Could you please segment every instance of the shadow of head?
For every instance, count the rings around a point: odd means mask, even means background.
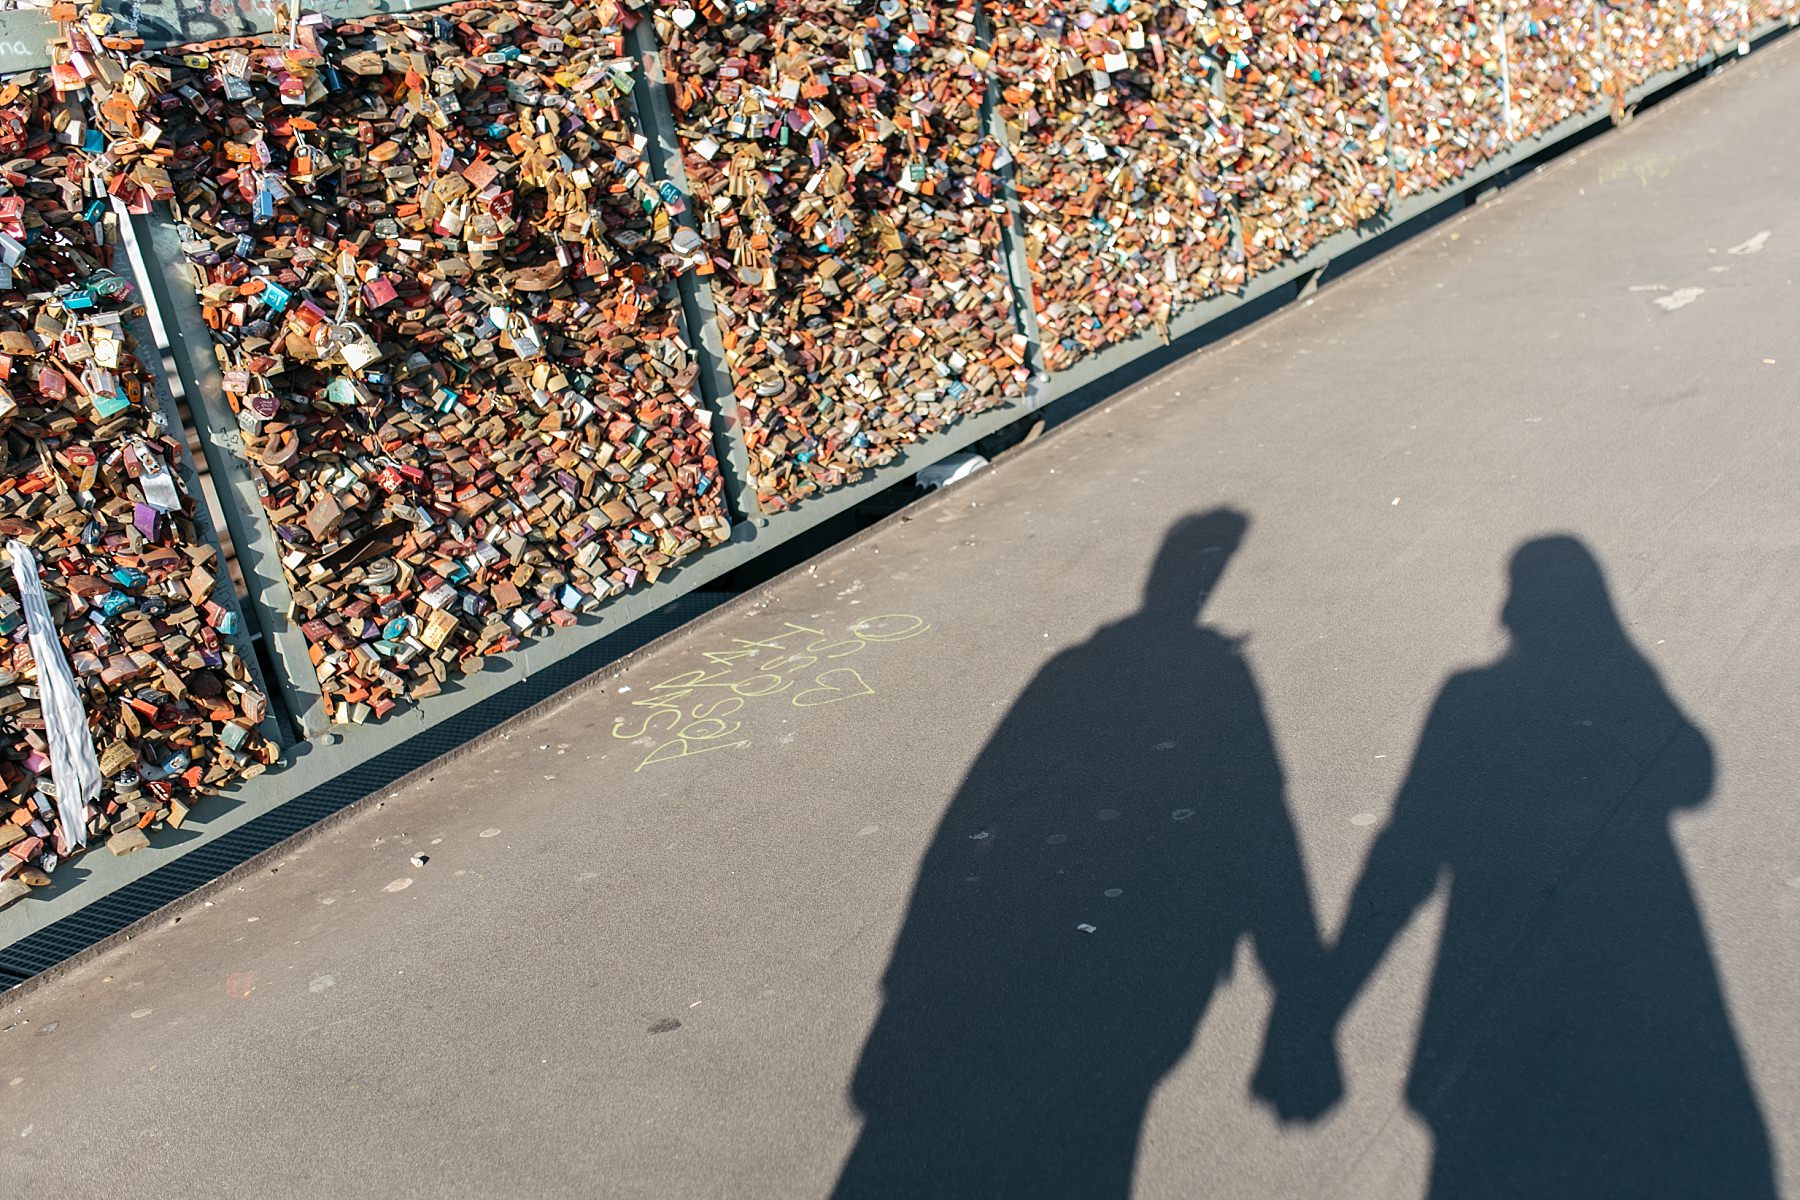
[[[1143,615],[1180,624],[1194,623],[1233,553],[1237,550],[1250,524],[1247,515],[1235,509],[1222,507],[1184,517],[1168,530],[1148,578],[1144,591]]]
[[[1513,637],[1515,652],[1536,655],[1562,654],[1594,649],[1597,639],[1614,642],[1624,636],[1601,565],[1582,542],[1569,535],[1553,535],[1530,540],[1517,549],[1509,562],[1509,594],[1501,613],[1501,621]]]

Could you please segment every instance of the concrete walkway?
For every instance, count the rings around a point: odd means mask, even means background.
[[[717,614],[297,848],[275,868],[181,908],[179,920],[14,998],[0,1021],[0,1178],[55,1197],[1308,1197],[1748,1197],[1800,1192],[1800,713],[1800,202],[1800,39],[1787,39],[1230,344],[1196,356],[963,485]]]

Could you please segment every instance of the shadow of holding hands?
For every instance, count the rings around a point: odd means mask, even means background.
[[[1430,1200],[1757,1199],[1776,1195],[1768,1133],[1726,1007],[1700,912],[1671,834],[1672,815],[1707,802],[1716,772],[1707,738],[1683,714],[1619,621],[1598,562],[1575,538],[1538,538],[1515,552],[1502,619],[1511,642],[1495,663],[1451,677],[1435,702],[1388,824],[1372,847],[1335,946],[1323,950],[1262,697],[1238,642],[1196,620],[1248,527],[1241,513],[1217,510],[1183,519],[1167,533],[1138,611],[1051,660],[1027,687],[971,768],[925,853],[850,1094],[865,1123],[836,1184],[835,1197],[1121,1200],[1130,1195],[1143,1122],[1156,1087],[1186,1054],[1241,941],[1248,939],[1277,996],[1251,1092],[1287,1120],[1317,1120],[1341,1098],[1336,1030],[1400,932],[1441,888],[1447,908],[1406,1087],[1406,1101],[1434,1133]],[[1191,1195],[1221,1194],[1211,1179],[1193,1179]]]
[[[1728,1014],[1702,919],[1669,827],[1674,813],[1706,803],[1716,770],[1708,739],[1681,711],[1618,619],[1599,563],[1577,539],[1560,535],[1527,542],[1511,558],[1509,595],[1501,615],[1511,643],[1493,664],[1452,676],[1437,698],[1393,810],[1369,855],[1319,988],[1292,989],[1277,999],[1256,1087],[1267,1094],[1309,1090],[1308,1057],[1321,1078],[1338,1078],[1331,1042],[1346,1010],[1408,921],[1441,887],[1447,911],[1406,1087],[1406,1101],[1434,1133],[1431,1200],[1756,1199],[1776,1195],[1768,1132]]]
[[[1237,642],[1196,620],[1248,526],[1242,513],[1218,509],[1178,521],[1165,538],[1138,611],[1052,659],[1029,684],[973,765],[927,849],[884,982],[884,1003],[850,1088],[865,1125],[834,1192],[844,1200],[892,1197],[1122,1198],[1129,1195],[1142,1123],[1157,1083],[1186,1055],[1217,984],[1230,974],[1238,941],[1248,937],[1275,987],[1316,976],[1322,950],[1279,765],[1257,685]],[[1290,1092],[1289,1102],[1316,1115],[1336,1100],[1336,1077],[1313,1069]]]

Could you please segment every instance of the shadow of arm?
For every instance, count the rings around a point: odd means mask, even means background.
[[[1273,959],[1258,938],[1278,994],[1250,1089],[1286,1120],[1316,1119],[1336,1103],[1343,1091],[1335,1044],[1335,1032],[1349,1006],[1375,970],[1400,931],[1435,889],[1443,859],[1440,824],[1444,802],[1452,798],[1461,774],[1450,704],[1440,697],[1394,807],[1393,816],[1374,844],[1353,894],[1348,915],[1335,947],[1327,951],[1306,951],[1289,940],[1288,955]],[[1312,927],[1311,904],[1306,902],[1305,926]]]
[[[1283,804],[1261,848],[1268,858],[1258,865],[1252,890],[1251,934],[1258,959],[1277,996],[1258,1066],[1251,1082],[1251,1093],[1264,1101],[1285,1121],[1316,1121],[1343,1097],[1343,1081],[1329,1022],[1316,1018],[1327,959],[1294,828]]]
[[[1326,983],[1320,998],[1327,1023],[1334,1029],[1379,965],[1398,934],[1435,891],[1446,862],[1444,826],[1462,804],[1468,803],[1467,743],[1471,732],[1454,697],[1458,685],[1451,681],[1426,723],[1414,760],[1396,798],[1390,819],[1372,846],[1350,900],[1342,928],[1327,960]]]

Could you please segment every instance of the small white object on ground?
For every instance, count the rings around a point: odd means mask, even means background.
[[[1692,303],[1704,293],[1705,289],[1697,287],[1679,288],[1669,295],[1655,298],[1654,303],[1666,311],[1675,311]]]
[[[917,482],[920,490],[929,492],[959,481],[989,464],[988,460],[981,455],[969,453],[949,455],[937,463],[923,469],[918,473]]]

